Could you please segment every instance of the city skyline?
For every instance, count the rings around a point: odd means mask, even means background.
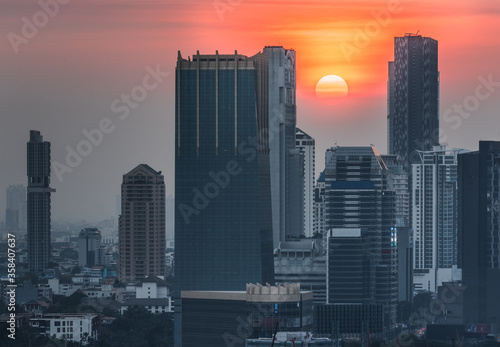
[[[263,3],[249,1],[217,8],[211,3],[194,2],[183,4],[153,2],[140,6],[130,1],[114,11],[104,12],[108,3],[65,4],[27,43],[21,43],[17,54],[8,38],[7,33],[22,34],[23,16],[30,20],[42,8],[37,4],[12,3],[2,14],[1,29],[5,34],[1,54],[6,74],[1,111],[3,126],[0,130],[3,141],[1,156],[10,163],[2,168],[0,190],[5,191],[9,184],[24,184],[23,138],[30,129],[39,129],[52,143],[52,160],[67,166],[72,172],[61,173],[62,181],[53,171],[52,186],[60,192],[53,197],[53,219],[97,219],[114,215],[114,198],[120,187],[113,179],[138,162],[147,162],[165,173],[167,195],[173,193],[174,168],[173,161],[174,66],[178,49],[193,55],[197,49],[203,54],[239,52],[250,56],[266,45],[279,45],[296,50],[297,68],[297,126],[315,138],[318,154],[334,144],[366,146],[373,142],[382,153],[386,153],[386,104],[387,62],[393,59],[394,37],[417,31],[439,41],[440,99],[441,129],[449,148],[476,150],[478,140],[498,140],[495,113],[499,103],[496,97],[499,79],[495,59],[500,50],[495,33],[498,5],[491,3],[476,4],[469,0],[450,6],[450,2],[394,2],[392,7],[383,1],[329,4],[323,0],[305,5],[295,0],[285,8],[279,0],[266,6],[267,14],[254,23],[245,25],[254,13],[263,9]],[[315,83],[326,74],[337,74],[346,79],[349,86],[349,96],[333,102],[317,99],[314,94]],[[148,84],[154,87],[136,107],[124,108],[126,104],[120,101],[121,93],[129,94],[149,75]],[[94,142],[88,155],[73,159],[75,168],[66,163],[68,148],[77,151],[77,144],[93,135]],[[95,9],[103,10],[105,15],[93,18],[89,27],[89,19]],[[153,13],[150,24],[146,25],[137,17]],[[272,15],[285,10],[285,19],[270,21]],[[465,35],[456,35],[465,22],[469,23]],[[79,196],[76,205],[67,203],[72,196]],[[92,129],[104,129],[102,139]],[[114,113],[110,105],[117,100],[115,107],[122,110]],[[323,171],[320,160],[315,175]],[[100,123],[105,118],[112,120],[112,124]],[[355,40],[367,36],[366,44]],[[0,210],[5,211],[5,202],[2,198]],[[461,114],[453,108],[462,105]]]

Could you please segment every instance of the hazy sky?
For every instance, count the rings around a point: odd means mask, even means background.
[[[0,221],[5,219],[5,188],[10,184],[26,184],[26,143],[31,129],[40,130],[45,140],[52,142],[52,160],[69,167],[66,158],[68,149],[87,152],[80,163],[73,157],[71,172],[52,174],[52,186],[58,190],[52,197],[52,219],[97,219],[115,215],[115,195],[119,193],[122,175],[141,163],[146,163],[165,174],[168,193],[173,193],[174,171],[174,73],[178,49],[185,58],[196,53],[235,53],[253,55],[268,45],[282,45],[296,50],[298,126],[316,139],[317,174],[324,167],[324,150],[336,142],[340,145],[375,145],[382,154],[386,151],[386,106],[387,62],[393,59],[393,38],[409,32],[431,37],[439,41],[441,138],[451,146],[476,150],[480,139],[498,140],[500,135],[500,3],[495,0],[331,1],[297,0],[202,0],[113,0],[3,0],[0,5],[0,60],[2,72],[0,86]],[[342,76],[349,84],[349,95],[342,99],[326,102],[315,97],[314,88],[319,78],[331,74]],[[83,144],[84,132],[100,127],[108,131],[89,148]],[[129,101],[128,107],[120,97],[132,92],[140,102]]]

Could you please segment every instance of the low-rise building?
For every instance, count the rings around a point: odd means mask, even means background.
[[[48,336],[69,341],[73,341],[84,344],[87,344],[89,338],[96,340],[98,339],[100,331],[100,319],[98,314],[82,313],[53,313],[42,315],[30,319],[29,324],[31,327],[39,329],[39,333]]]

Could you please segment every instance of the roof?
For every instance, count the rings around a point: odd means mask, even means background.
[[[134,285],[137,287],[142,286],[143,283],[157,283],[158,287],[159,286],[167,287],[168,286],[167,282],[160,278],[156,276],[149,276],[141,280]]]
[[[135,299],[130,299],[121,305],[122,306],[168,306],[169,300],[166,298],[144,298],[140,299],[134,298]]]
[[[137,173],[137,172],[144,171],[149,172],[154,175],[161,175],[161,171],[157,171],[150,167],[149,165],[145,164],[140,164],[127,173],[126,172],[125,176],[133,175]]]

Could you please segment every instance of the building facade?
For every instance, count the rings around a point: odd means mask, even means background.
[[[478,323],[490,325],[490,332],[494,332],[495,324],[498,333],[498,312],[500,312],[500,297],[497,292],[500,287],[500,147],[499,141],[479,141],[479,151],[458,155],[459,227],[459,237],[458,258],[459,266],[462,270],[462,278],[464,289],[464,323]]]
[[[30,140],[27,144],[27,174],[28,178],[27,199],[27,258],[29,270],[36,272],[45,272],[49,267],[51,247],[51,193],[56,191],[50,187],[51,159],[51,155],[50,142],[43,141],[43,137],[39,131],[32,130],[30,133]]]
[[[315,178],[315,140],[305,132],[298,128],[296,128],[296,147],[300,150],[303,155],[303,177],[304,182],[303,197],[303,201],[304,235],[307,237],[312,237],[314,232],[314,200]]]
[[[164,176],[145,164],[141,164],[123,176],[123,182],[121,186],[121,214],[119,220],[119,260],[118,265],[120,282],[134,282],[151,275],[158,276],[165,276],[166,271],[165,264],[166,245],[165,224],[165,191]]]
[[[419,150],[429,151],[434,146],[439,145],[439,82],[438,59],[438,42],[431,38],[415,34],[407,34],[403,37],[394,37],[394,61],[389,63],[388,100],[388,153],[397,155],[399,163],[408,169],[411,162],[416,159],[414,151]]]
[[[217,347],[229,345],[244,347],[246,339],[272,338],[276,330],[283,332],[291,332],[312,331],[313,323],[313,298],[312,292],[300,291],[300,284],[293,283],[280,286],[263,286],[259,284],[246,284],[246,291],[221,292],[217,291],[183,291],[181,299],[182,331],[182,347],[212,346]]]
[[[333,147],[327,150],[325,156],[326,228],[329,232],[327,267],[327,287],[328,303],[379,303],[384,305],[385,323],[389,326],[395,324],[397,299],[397,233],[395,226],[395,192],[389,189],[387,181],[389,171],[378,151],[373,147]],[[363,293],[358,293],[357,298],[351,297],[356,293],[346,289],[351,285],[349,275],[355,277]],[[352,264],[357,270],[353,272],[342,270],[342,266]],[[356,249],[357,254],[344,253],[343,249]],[[354,264],[350,259],[351,255],[357,257]],[[341,234],[335,235],[337,229]]]
[[[175,278],[177,291],[188,290],[236,290],[243,287],[247,282],[274,283],[273,245],[269,158],[269,137],[267,132],[269,121],[269,56],[261,53],[251,57],[238,54],[222,55],[217,53],[212,55],[195,55],[189,60],[182,58],[179,53],[176,71],[176,148],[175,201],[176,207],[175,224]]]
[[[457,240],[458,224],[457,157],[459,153],[465,151],[460,149],[446,150],[446,146],[435,146],[432,151],[417,151],[418,158],[412,165],[413,182],[412,187],[412,222],[414,234],[414,282],[416,291],[431,291],[437,294],[437,288],[444,282],[462,280],[457,271]]]

